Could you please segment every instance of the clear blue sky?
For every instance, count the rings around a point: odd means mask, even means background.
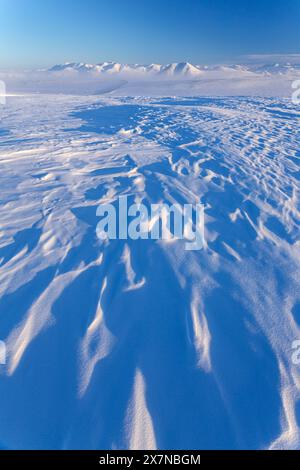
[[[206,63],[227,61],[246,54],[300,53],[300,0],[84,0],[0,0],[0,67],[33,67],[50,65],[67,61],[98,62],[108,60],[145,63],[155,62],[188,61],[196,63]]]

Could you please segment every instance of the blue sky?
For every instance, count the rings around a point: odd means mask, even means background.
[[[84,0],[0,0],[0,67],[11,67],[15,68],[45,66],[68,61],[98,62],[107,60],[144,63],[157,62],[190,61],[196,63],[207,63],[231,61],[242,55],[253,54],[300,53],[300,0]]]

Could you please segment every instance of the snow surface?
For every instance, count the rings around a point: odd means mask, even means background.
[[[220,98],[151,98],[68,96],[51,94],[8,97],[6,106],[0,107],[0,185],[0,338],[7,344],[7,364],[0,366],[0,447],[24,449],[56,448],[109,449],[221,449],[300,448],[300,368],[292,363],[292,342],[300,338],[299,243],[299,127],[300,109],[288,100],[244,97]],[[184,251],[184,241],[169,243],[152,240],[118,240],[103,242],[96,238],[96,209],[101,202],[116,202],[119,195],[128,195],[130,201],[141,199],[151,202],[203,203],[205,207],[207,248],[201,251]]]

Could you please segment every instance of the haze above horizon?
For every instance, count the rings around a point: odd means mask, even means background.
[[[171,3],[166,0],[117,0],[113,3],[107,0],[66,1],[46,0],[39,3],[34,0],[0,0],[0,21],[1,67],[41,67],[69,61],[94,63],[111,60],[126,63],[168,63],[173,62],[210,63],[234,61],[237,57],[256,54],[295,54],[300,52],[300,0],[251,0],[187,0],[183,1],[175,0]]]

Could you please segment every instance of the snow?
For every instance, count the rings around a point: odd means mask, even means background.
[[[275,74],[277,75],[293,73],[300,73],[300,57],[296,62],[290,63],[285,60],[278,63],[269,62],[265,63],[257,62],[252,62],[245,64],[234,64],[206,65],[192,64],[188,62],[173,63],[167,64],[152,64],[148,65],[138,64],[123,64],[116,62],[105,62],[96,64],[74,63],[67,62],[64,64],[58,64],[50,68],[48,72],[81,72],[101,74],[121,74],[125,76],[133,78],[136,76],[162,76],[179,78],[184,77],[196,78],[201,76],[207,78],[224,78],[248,76],[263,76]]]
[[[195,66],[187,62],[166,64],[168,65],[156,64],[145,65],[139,64],[123,64],[116,62],[105,62],[97,64],[72,63],[68,62],[64,64],[57,64],[49,69],[50,72],[63,72],[68,71],[91,72],[106,74],[106,73],[127,74],[133,76],[137,74],[166,75],[170,76],[175,75],[201,75],[201,69],[197,66]]]
[[[145,65],[137,64],[123,64],[115,62],[105,62],[97,64],[73,63],[68,62],[61,65],[56,65],[47,70],[39,70],[23,72],[0,71],[0,78],[6,85],[8,95],[34,93],[60,93],[74,95],[90,95],[113,94],[117,96],[223,96],[242,96],[283,97],[290,98],[293,83],[300,79],[300,60],[296,63],[281,62],[278,67],[272,63],[256,63],[233,65],[194,65],[187,62],[166,64],[168,65],[156,64]]]
[[[0,365],[1,447],[24,449],[230,449],[299,448],[300,368],[291,361],[293,341],[300,338],[299,243],[299,108],[286,99],[255,97],[159,97],[116,96],[117,91],[101,96],[81,96],[45,94],[8,97],[6,106],[0,107],[0,162],[1,166],[0,239],[0,338],[7,346],[6,364]],[[207,247],[199,251],[186,251],[182,240],[171,243],[152,240],[99,240],[96,235],[97,218],[96,211],[100,203],[115,202],[120,195],[156,203],[204,203]],[[173,87],[184,87],[184,82],[180,80]]]

